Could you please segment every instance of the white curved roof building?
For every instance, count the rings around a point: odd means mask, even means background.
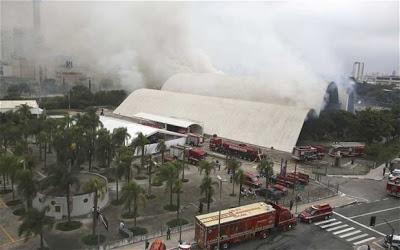
[[[284,151],[291,152],[296,143],[305,119],[310,109],[304,107],[258,102],[189,94],[158,90],[144,89],[139,89],[130,94],[118,108],[113,112],[116,114],[129,117],[134,117],[139,113],[145,113],[202,122],[205,134],[216,134],[221,137],[256,145],[267,147],[272,147]]]
[[[328,83],[316,77],[312,77],[306,81],[287,80],[282,76],[271,77],[273,80],[251,77],[241,77],[210,73],[180,73],[172,76],[163,85],[162,90],[184,93],[194,94],[206,96],[211,96],[236,99],[258,102],[304,107],[316,110],[318,112],[324,104],[324,97],[327,89]]]

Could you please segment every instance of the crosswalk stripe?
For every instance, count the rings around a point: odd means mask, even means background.
[[[334,221],[336,221],[336,219],[334,218],[327,220],[315,223],[313,224],[315,225],[319,225]]]
[[[330,224],[327,224],[319,227],[323,228],[322,229],[333,226],[343,223],[340,221],[338,221]]]
[[[338,231],[333,232],[334,235],[340,234],[346,232],[347,232],[354,229],[354,227],[349,227],[351,228],[348,228]]]
[[[346,234],[340,235],[339,236],[340,238],[344,238],[358,233],[362,233],[361,232],[360,230],[355,230],[357,231],[353,231]]]
[[[355,245],[357,245],[362,244],[362,243],[370,241],[374,239],[375,239],[375,237],[371,237],[366,239],[353,243]]]
[[[325,231],[329,231],[328,232],[343,228],[349,226],[346,224],[338,226],[337,227],[329,228]]]
[[[365,234],[358,235],[354,237],[346,239],[348,240],[346,241],[351,241],[361,238],[368,236],[369,235],[365,233]]]

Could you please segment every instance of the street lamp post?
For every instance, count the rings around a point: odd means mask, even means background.
[[[218,175],[217,178],[219,181],[219,206],[218,223],[218,235],[217,244],[218,250],[220,249],[220,245],[221,231],[221,212],[222,194],[222,182],[226,182],[226,180],[224,179],[222,179],[222,177]]]

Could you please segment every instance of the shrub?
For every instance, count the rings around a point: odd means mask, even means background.
[[[97,245],[98,243],[98,237],[97,233],[96,235],[89,234],[82,237],[82,242],[87,245]],[[105,236],[100,234],[99,237],[99,242],[100,244],[104,242],[105,240]]]
[[[145,228],[139,227],[135,226],[137,227],[132,227],[128,229],[133,233],[133,236],[142,235],[149,233],[147,232],[149,231]]]
[[[63,222],[59,223],[56,225],[56,229],[62,231],[70,231],[75,230],[81,227],[82,225],[83,224],[79,221],[72,221],[70,222],[66,221],[68,222]]]
[[[166,224],[171,228],[176,227],[180,225],[182,226],[183,225],[189,224],[188,223],[188,221],[182,218],[181,217],[178,221],[178,219],[174,219],[167,222]],[[180,221],[180,224],[179,223]]]

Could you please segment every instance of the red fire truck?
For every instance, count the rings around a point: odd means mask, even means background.
[[[387,185],[386,186],[386,190],[388,194],[396,197],[400,197],[400,176],[398,176],[388,179]]]
[[[323,147],[321,146],[297,146],[293,148],[292,154],[292,158],[299,161],[309,161],[318,159],[322,159],[325,154],[325,151]]]
[[[174,145],[170,147],[170,156],[176,159],[180,159],[183,160],[183,158],[187,159],[189,163],[195,165],[206,157],[206,152],[202,149],[198,147],[186,147],[179,145],[174,146]]]
[[[196,216],[195,219],[195,240],[201,249],[216,249],[218,242],[218,236],[220,233],[220,247],[226,249],[230,245],[256,237],[262,238],[266,238],[272,229],[287,230],[294,228],[297,223],[295,216],[286,208],[272,203],[268,204],[261,202],[228,209],[221,211],[221,215],[219,218],[219,211]],[[220,231],[218,230],[219,220],[220,222]]]
[[[357,142],[339,142],[332,144],[332,148],[328,151],[330,156],[334,156],[341,155],[339,156],[349,157],[360,156],[364,154],[365,144]]]
[[[211,150],[217,152],[236,156],[240,158],[252,161],[258,161],[264,157],[260,149],[244,144],[240,144],[228,141],[221,138],[218,138],[217,135],[213,135],[213,136],[210,140],[209,146]]]

